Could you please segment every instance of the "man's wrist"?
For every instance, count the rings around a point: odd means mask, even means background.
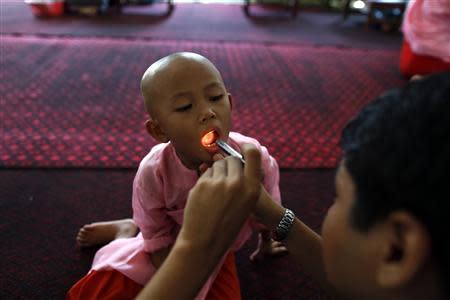
[[[200,233],[194,237],[189,237],[183,234],[181,230],[173,247],[174,251],[180,253],[190,259],[194,260],[199,259],[204,266],[211,265],[215,266],[218,262],[227,248],[222,246],[223,244],[220,239],[215,241],[206,238]]]
[[[288,235],[292,227],[295,220],[295,215],[292,210],[286,208],[282,218],[273,232],[273,239],[277,241],[283,241]]]
[[[279,204],[272,200],[271,196],[268,193],[262,185],[261,190],[260,197],[257,203],[256,208],[254,213],[257,221],[265,226],[270,230],[276,227],[284,212],[284,209]]]

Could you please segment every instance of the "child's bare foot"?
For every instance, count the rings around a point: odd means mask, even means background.
[[[76,238],[77,244],[82,247],[88,247],[92,246],[105,244],[115,239],[122,238],[134,237],[138,232],[138,228],[132,219],[123,219],[119,220],[105,222],[97,222],[89,224],[84,225],[79,231]]]

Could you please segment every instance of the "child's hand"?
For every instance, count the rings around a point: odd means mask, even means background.
[[[266,239],[262,237],[261,233],[260,232],[258,239],[258,246],[256,250],[250,255],[250,261],[255,262],[256,262],[262,259],[267,255],[274,256],[279,256],[285,254],[289,253],[288,252],[287,248],[280,242],[274,240],[270,238]]]

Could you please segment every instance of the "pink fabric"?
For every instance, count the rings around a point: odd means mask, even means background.
[[[450,63],[450,0],[411,0],[408,4],[403,23],[402,28],[405,38],[410,45],[413,52],[417,54],[427,55],[439,58]]]
[[[134,220],[141,230],[140,234],[133,238],[115,240],[97,251],[91,270],[102,270],[115,269],[142,285],[146,283],[154,273],[155,269],[149,258],[149,253],[168,247],[174,243],[182,223],[185,204],[189,190],[194,186],[198,178],[197,171],[186,169],[177,156],[174,149],[170,143],[156,145],[141,162],[133,184],[133,204]],[[269,154],[266,147],[262,146],[256,140],[231,131],[229,144],[239,150],[239,145],[250,143],[258,147],[262,154],[262,164],[265,175],[264,186],[276,202],[280,203],[279,176],[279,170],[277,162]],[[262,226],[250,219],[244,226],[230,250],[235,252],[247,241],[253,230],[262,228]],[[223,258],[198,295],[196,299],[204,299],[208,292],[223,262]]]

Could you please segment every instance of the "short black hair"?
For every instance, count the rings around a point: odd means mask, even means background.
[[[450,296],[450,149],[450,71],[432,75],[416,81],[411,81],[402,88],[392,90],[387,92],[368,105],[353,119],[344,128],[341,140],[341,145],[344,152],[344,163],[356,186],[356,197],[351,215],[353,227],[365,231],[394,211],[404,210],[414,215],[428,230],[432,243],[432,254],[440,271],[444,293]]]

